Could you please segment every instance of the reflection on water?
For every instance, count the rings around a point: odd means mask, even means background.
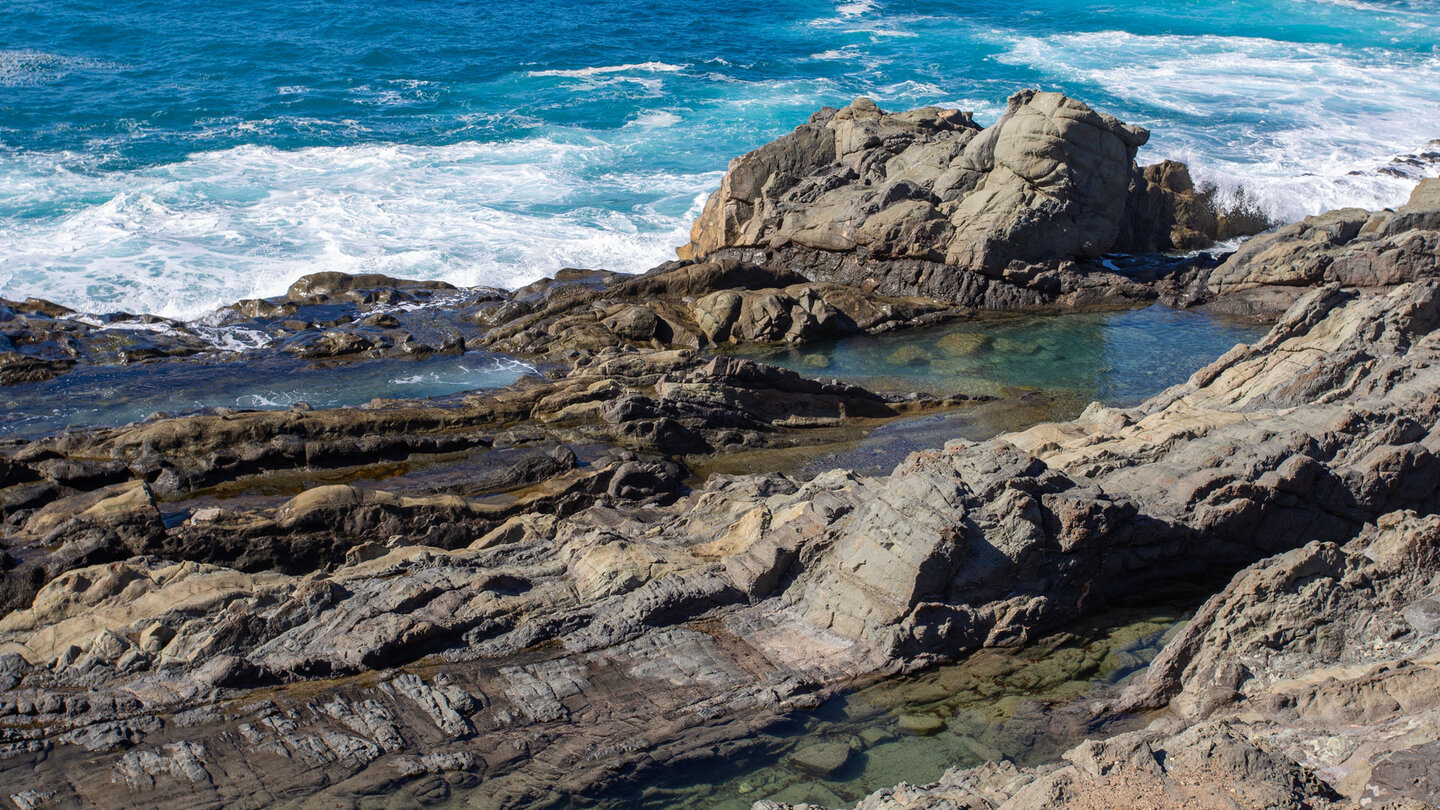
[[[1057,400],[1052,418],[1071,418],[1093,400],[1112,405],[1133,405],[1185,379],[1237,343],[1248,343],[1262,336],[1269,327],[1155,305],[1142,310],[1051,315],[989,315],[930,329],[848,337],[829,343],[774,347],[746,347],[739,351],[746,356],[794,369],[810,376],[841,379],[878,390],[921,391],[935,394],[1012,395],[1018,391],[1045,390]]]
[[[1051,761],[1086,737],[1118,732],[1143,721],[1138,718],[1107,718],[1101,726],[1084,711],[1080,699],[1139,675],[1180,626],[1183,618],[1200,599],[1196,598],[1163,606],[1117,608],[1019,650],[985,649],[959,663],[884,682],[830,699],[814,712],[802,713],[759,737],[748,761],[715,762],[708,767],[686,767],[684,776],[671,774],[628,795],[583,802],[608,808],[637,807],[658,810],[745,810],[761,799],[832,808],[849,807],[873,791],[903,782],[923,784],[935,781],[950,767],[973,767],[989,760],[1010,759],[1022,767]],[[815,764],[840,766],[827,774],[815,774]]]
[[[297,359],[277,356],[241,361],[176,361],[127,365],[83,366],[50,381],[0,387],[0,435],[32,437],[72,427],[123,425],[156,414],[190,413],[214,408],[283,409],[301,401],[315,408],[358,406],[377,398],[421,398],[450,395],[470,390],[503,387],[534,371],[533,367],[507,357],[474,351],[463,355],[434,356],[418,360],[384,359],[321,368]]]

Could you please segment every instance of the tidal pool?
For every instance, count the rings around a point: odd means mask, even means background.
[[[1116,733],[1145,722],[1133,716],[1095,720],[1080,706],[1083,698],[1118,685],[1142,672],[1202,598],[1198,593],[1163,605],[1117,607],[1020,649],[984,649],[958,663],[886,681],[831,698],[813,712],[800,713],[758,737],[748,757],[683,768],[684,775],[662,777],[625,795],[576,802],[576,806],[654,810],[745,810],[761,799],[833,808],[848,807],[875,790],[904,782],[923,784],[935,781],[950,767],[973,767],[989,760],[1010,759],[1023,767],[1050,761],[1087,737]],[[829,774],[814,774],[812,759],[844,762]]]
[[[285,356],[229,360],[175,360],[123,365],[83,366],[49,381],[0,387],[0,436],[35,437],[73,427],[112,426],[143,420],[156,413],[171,415],[202,411],[218,407],[246,409],[283,409],[301,401],[317,409],[362,405],[376,398],[423,398],[445,396],[477,389],[500,388],[536,371],[532,366],[505,356],[472,351],[462,355],[433,356],[417,360],[380,359],[335,366],[319,366]]]
[[[834,378],[882,391],[918,391],[941,395],[957,394],[1007,396],[1034,391],[1045,391],[1055,399],[1050,419],[1072,418],[1093,400],[1117,406],[1133,405],[1185,379],[1238,343],[1252,342],[1269,330],[1265,325],[1154,305],[1140,310],[1038,315],[985,315],[932,328],[896,331],[874,336],[860,335],[800,346],[744,347],[734,353],[822,378]]]

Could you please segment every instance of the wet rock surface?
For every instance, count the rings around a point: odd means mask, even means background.
[[[512,293],[488,288],[459,289],[445,283],[330,272],[303,277],[281,298],[241,301],[192,323],[121,313],[99,316],[77,313],[44,301],[0,302],[0,385],[45,381],[80,366],[149,363],[186,358],[224,359],[239,362],[277,355],[325,367],[379,359],[423,359],[485,350],[545,363],[563,363],[623,345],[649,349],[692,348],[751,342],[801,343],[825,337],[922,325],[964,315],[958,308],[932,299],[892,297],[734,261],[668,263],[638,277],[600,271],[570,270]]]
[[[1311,217],[1257,237],[1243,244],[1236,253],[1207,275],[1202,295],[1216,299],[1210,306],[1216,310],[1250,314],[1283,311],[1307,289],[1319,284],[1336,283],[1349,287],[1392,285],[1430,276],[1440,249],[1440,179],[1421,180],[1405,205],[1394,211],[1371,212],[1360,209],[1342,209]]]

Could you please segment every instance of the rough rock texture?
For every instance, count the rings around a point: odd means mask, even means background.
[[[933,323],[965,314],[953,305],[926,298],[887,296],[841,284],[810,282],[798,274],[733,261],[701,262],[668,262],[640,276],[571,269],[513,292],[482,287],[461,289],[442,282],[404,280],[373,274],[318,273],[299,279],[282,298],[244,300],[191,322],[122,313],[89,315],[33,298],[22,303],[0,300],[0,386],[47,380],[79,367],[154,362],[275,360],[275,355],[327,366],[382,358],[415,360],[486,350],[550,362],[568,362],[596,352],[627,346],[655,349],[696,348],[739,343],[793,343]]]
[[[933,323],[960,314],[954,307],[930,299],[888,297],[841,284],[807,282],[804,277],[785,270],[771,270],[733,260],[707,262],[675,261],[637,277],[610,275],[603,286],[546,284],[518,291],[512,301],[476,313],[471,320],[493,328],[478,342],[492,349],[530,356],[564,356],[565,352],[591,351],[621,342],[644,346],[696,348],[736,343],[803,342],[835,336]]]
[[[1084,743],[1065,753],[1063,762],[1022,770],[1004,761],[946,773],[936,784],[880,790],[857,805],[857,810],[918,810],[934,808],[1049,808],[1146,807],[1425,808],[1440,804],[1440,782],[1433,778],[1440,760],[1440,635],[1440,516],[1398,512],[1385,515],[1346,545],[1318,541],[1260,562],[1239,573],[1224,591],[1212,598],[1109,710],[1122,711],[1168,706],[1171,711],[1142,730]],[[779,810],[776,804],[761,802],[756,810]]]
[[[1330,282],[1353,287],[1392,285],[1432,275],[1440,252],[1440,179],[1421,180],[1405,205],[1394,211],[1372,212],[1354,208],[1332,211],[1268,232],[1244,243],[1237,252],[1208,274],[1201,296],[1222,299],[1211,306],[1218,311],[1264,314],[1283,311],[1307,289]]]
[[[744,747],[750,732],[863,675],[914,668],[983,646],[1014,644],[1153,581],[1237,567],[1313,541],[1341,543],[1390,511],[1436,512],[1440,407],[1440,282],[1429,280],[1376,292],[1322,288],[1300,300],[1263,341],[1234,350],[1187,382],[1132,410],[1092,407],[1080,420],[916,454],[883,478],[833,471],[803,484],[778,475],[716,476],[694,493],[656,491],[665,469],[639,457],[573,473],[606,477],[577,510],[542,500],[565,489],[545,482],[509,494],[538,500],[489,524],[470,517],[495,505],[467,495],[401,496],[382,487],[305,483],[285,500],[227,502],[174,520],[150,488],[129,484],[133,458],[182,458],[213,429],[222,444],[326,419],[313,414],[245,415],[234,435],[222,417],[167,421],[97,436],[116,443],[94,468],[46,443],[9,454],[6,475],[22,487],[51,468],[86,486],[94,499],[26,516],[37,532],[57,521],[120,536],[109,557],[70,566],[0,622],[1,783],[69,802],[139,807],[296,801],[367,807],[379,798],[434,803],[459,795],[479,806],[523,807],[612,788],[651,767],[726,756]],[[648,405],[597,382],[557,392],[540,413],[592,425],[612,408],[680,408],[696,404],[757,420],[777,417],[747,392],[750,379],[828,409],[878,400],[721,359],[698,366],[673,352],[674,370],[647,377],[653,355],[619,353],[609,374],[649,380]],[[1270,773],[1256,785],[1288,780],[1290,794],[1255,794],[1256,801],[1322,790],[1306,773],[1251,752],[1237,733],[1217,725],[1176,744],[1171,781],[1199,780],[1214,763],[1195,752],[1224,750],[1227,773]],[[245,549],[303,537],[351,537],[315,571],[200,561],[173,559],[184,549]],[[422,411],[405,414],[387,433],[424,426]],[[815,752],[818,765],[839,761],[836,750]],[[1385,767],[1415,769],[1404,757]]]
[[[611,351],[579,360],[569,373],[553,381],[529,380],[509,390],[473,395],[458,403],[395,402],[364,409],[233,411],[86,431],[20,444],[5,453],[0,489],[0,535],[12,554],[4,574],[3,607],[23,607],[45,581],[76,567],[146,554],[258,571],[306,572],[338,563],[364,544],[423,544],[447,549],[464,546],[512,516],[533,511],[562,516],[597,503],[671,502],[682,493],[686,457],[806,443],[815,432],[845,430],[849,425],[954,405],[957,401],[881,396],[855,386],[809,380],[789,371],[734,358],[703,358],[690,351]],[[237,505],[224,496],[247,491],[263,493]],[[306,490],[292,498],[279,494],[298,487]]]
[[[1142,172],[1133,159],[1150,134],[1057,93],[1026,91],[1012,97],[1002,118],[983,130],[965,112],[929,107],[888,115],[864,97],[839,110],[825,108],[792,133],[735,160],[692,230],[692,242],[680,251],[683,257],[730,256],[798,270],[810,279],[836,281],[900,295],[919,294],[993,309],[1050,303],[1087,284],[1127,288],[1125,277],[1096,267],[1090,280],[1068,260],[1095,258],[1113,250],[1137,252],[1204,246],[1221,234],[1245,229],[1239,220],[1220,221],[1204,195],[1197,197],[1184,166],[1172,163]]]

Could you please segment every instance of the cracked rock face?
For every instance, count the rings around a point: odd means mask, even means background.
[[[964,112],[930,107],[888,114],[864,97],[839,110],[825,108],[790,134],[733,161],[719,189],[710,198],[681,257],[726,256],[797,269],[809,278],[860,284],[889,294],[922,295],[993,308],[1032,306],[1075,294],[1082,281],[1063,262],[1097,257],[1111,251],[1148,251],[1206,246],[1224,231],[1255,233],[1264,223],[1220,222],[1204,195],[1197,195],[1182,164],[1167,164],[1142,172],[1133,159],[1150,134],[1057,93],[1025,91],[1012,97],[1001,120],[983,130]],[[1097,267],[1107,286],[1125,289],[1124,280]]]
[[[1021,770],[1007,762],[948,772],[934,784],[883,789],[858,804],[858,810],[924,810],[959,807],[996,809],[1130,807],[1424,808],[1440,803],[1440,788],[1433,776],[1440,753],[1434,741],[1440,732],[1439,641],[1429,615],[1440,587],[1440,517],[1407,511],[1385,514],[1347,543],[1315,542],[1264,560],[1240,572],[1222,592],[1208,601],[1140,678],[1115,698],[1109,712],[1165,707],[1171,710],[1142,730],[1084,743],[1065,753],[1062,762]],[[784,806],[762,801],[756,810],[777,810]]]
[[[1313,216],[1249,240],[1221,265],[1209,273],[1206,283],[1209,296],[1222,299],[1211,307],[1223,311],[1257,314],[1283,311],[1310,287],[1332,282],[1351,287],[1388,286],[1433,275],[1436,258],[1440,253],[1440,179],[1424,179],[1416,186],[1407,204],[1394,211],[1371,212],[1360,209],[1343,209]]]
[[[612,788],[657,765],[672,767],[741,750],[753,731],[863,676],[914,668],[988,645],[1014,644],[1153,581],[1236,568],[1319,540],[1314,571],[1344,578],[1351,567],[1334,549],[1389,512],[1436,513],[1440,282],[1428,280],[1379,291],[1316,290],[1297,302],[1265,339],[1233,351],[1183,384],[1133,409],[1090,408],[1079,420],[914,454],[886,477],[834,471],[802,483],[779,475],[713,476],[701,490],[642,501],[599,501],[561,514],[514,513],[471,524],[446,511],[473,507],[443,498],[422,503],[343,486],[314,488],[273,509],[239,510],[179,526],[154,525],[153,498],[132,485],[85,502],[88,526],[233,541],[320,524],[413,532],[447,524],[446,544],[362,542],[325,570],[285,573],[136,555],[63,572],[0,623],[1,782],[60,801],[139,807],[315,801],[360,807],[380,796],[517,808]],[[1215,768],[1258,786],[1244,801],[1283,802],[1328,790],[1291,759],[1253,753],[1254,741],[1222,715],[1211,726],[1152,731],[1116,747],[1115,757],[1153,771],[1143,751],[1174,751],[1160,766],[1175,785],[1195,785]],[[728,401],[746,369],[688,367],[662,384]],[[1110,755],[1094,752],[1072,773],[1031,775],[1027,796],[1071,795]],[[1395,599],[1399,620],[1421,628],[1439,612],[1419,589]],[[1386,786],[1414,771],[1424,748],[1374,764]],[[1196,669],[1244,694],[1244,680],[1195,653]],[[1227,705],[1208,689],[1180,687],[1177,707]],[[642,488],[647,471],[618,464],[605,486]],[[1332,638],[1315,642],[1316,655],[1347,654]],[[985,790],[1018,777],[997,765]],[[1300,606],[1273,621],[1307,615]]]

